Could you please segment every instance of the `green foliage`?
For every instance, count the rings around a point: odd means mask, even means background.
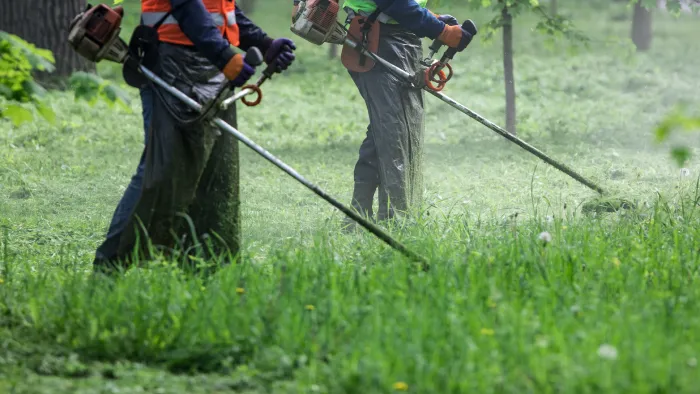
[[[666,9],[668,12],[676,17],[680,15],[683,9],[683,5],[680,0],[666,0]],[[653,10],[657,9],[657,0],[629,0],[629,5],[634,5],[640,3],[645,8],[649,10]],[[700,12],[700,3],[692,2],[687,5],[689,10],[692,12]]]
[[[675,15],[679,15],[681,11],[681,4],[680,0],[667,0],[666,5],[666,9],[671,13]],[[632,5],[639,3],[645,8],[649,10],[657,9],[658,5],[656,0],[629,0],[629,4]]]
[[[679,107],[673,110],[660,122],[655,131],[655,139],[657,143],[667,141],[675,131],[692,132],[700,131],[700,116],[694,116],[690,115],[685,111]],[[683,166],[692,156],[690,148],[686,146],[677,146],[672,148],[671,155],[674,160],[679,166]]]
[[[584,34],[577,30],[571,20],[561,15],[551,15],[544,6],[541,5],[538,0],[467,0],[466,2],[470,7],[479,9],[483,8],[493,10],[496,16],[480,28],[481,33],[484,40],[488,40],[492,38],[495,32],[502,27],[504,22],[502,12],[503,8],[507,8],[509,12],[514,18],[525,13],[532,13],[538,16],[538,20],[535,28],[537,31],[553,38],[564,37],[574,44],[587,43],[589,39]]]
[[[91,106],[100,101],[106,102],[110,107],[117,103],[123,108],[129,110],[128,104],[130,101],[127,93],[112,82],[104,79],[92,73],[78,72],[72,74],[69,83],[76,99],[87,101]]]
[[[34,80],[31,73],[36,70],[52,72],[54,60],[52,53],[48,50],[40,49],[16,36],[0,31],[0,97],[10,101],[33,104],[42,109],[38,112],[46,119],[51,121],[55,116],[50,108],[42,103],[40,98],[45,92]],[[31,111],[17,104],[9,104],[0,110],[0,118],[9,118],[15,125],[34,120]]]
[[[55,60],[51,51],[39,48],[14,35],[0,31],[0,97],[8,102],[0,107],[0,118],[7,118],[16,126],[35,120],[32,108],[42,117],[50,123],[55,121],[56,115],[50,105],[42,100],[46,92],[40,85],[35,82],[32,73],[38,71],[53,72]],[[71,76],[69,83],[73,90],[76,99],[85,100],[92,105],[99,101],[103,101],[111,106],[116,103],[128,110],[128,95],[114,83],[105,80],[96,75],[82,72],[78,72]]]

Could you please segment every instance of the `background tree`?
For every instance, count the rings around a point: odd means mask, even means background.
[[[16,35],[38,47],[46,49],[52,52],[55,59],[55,71],[51,74],[43,72],[36,73],[37,80],[41,82],[52,81],[54,77],[61,79],[68,77],[75,71],[95,72],[95,65],[81,57],[73,51],[67,41],[68,28],[73,17],[85,9],[86,4],[85,0],[0,0],[0,30]]]
[[[649,50],[653,39],[652,16],[654,10],[659,9],[665,10],[677,16],[682,12],[689,13],[700,7],[700,3],[694,0],[630,0],[628,3],[634,7],[631,34],[631,38],[638,52],[643,52]]]
[[[503,36],[503,64],[506,101],[506,130],[512,134],[516,134],[516,95],[514,71],[513,27],[515,18],[522,13],[529,12],[536,14],[539,18],[535,29],[545,34],[566,37],[575,42],[584,42],[588,40],[573,28],[571,21],[559,15],[555,15],[547,11],[540,5],[538,0],[467,0],[468,4],[475,8],[485,8],[493,10],[496,15],[493,19],[480,29],[483,40],[489,40],[500,28]],[[550,3],[551,8],[555,6]]]
[[[634,8],[632,26],[631,38],[638,52],[642,52],[650,49],[653,35],[652,30],[652,8],[656,6],[656,1],[652,0],[633,0]]]

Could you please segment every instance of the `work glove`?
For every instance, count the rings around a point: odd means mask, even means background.
[[[450,26],[454,26],[459,24],[458,20],[453,16],[448,14],[443,14],[445,15],[436,15],[437,19]]]
[[[461,27],[457,25],[453,26],[449,25],[446,25],[443,31],[438,38],[442,42],[452,48],[454,48],[459,52],[463,51],[469,44],[473,38],[473,35]]]
[[[276,64],[276,72],[280,72],[285,70],[292,64],[295,59],[294,51],[296,47],[293,41],[287,38],[280,38],[273,40],[270,46],[265,53],[265,62],[269,65]]]
[[[255,73],[255,67],[252,66],[245,62],[245,56],[242,54],[235,54],[225,67],[223,73],[230,82],[233,87],[243,87]]]

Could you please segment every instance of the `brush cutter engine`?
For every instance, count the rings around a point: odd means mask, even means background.
[[[128,45],[119,37],[123,12],[122,8],[113,9],[104,4],[93,6],[88,4],[85,11],[76,16],[71,23],[68,40],[73,49],[81,56],[93,62],[98,62],[102,60],[107,60],[119,63],[124,63],[128,55]]]
[[[337,20],[340,7],[337,0],[302,0],[299,4],[298,9],[292,20],[291,31],[295,34],[314,44],[319,45],[326,43],[338,44],[342,45],[347,37],[347,31]]]

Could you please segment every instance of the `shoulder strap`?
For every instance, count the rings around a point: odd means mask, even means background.
[[[174,8],[164,14],[162,18],[155,23],[152,27],[157,30],[165,21],[168,17],[172,15],[173,12],[188,3],[186,2],[182,2]],[[141,17],[141,24],[143,24],[143,20]]]

